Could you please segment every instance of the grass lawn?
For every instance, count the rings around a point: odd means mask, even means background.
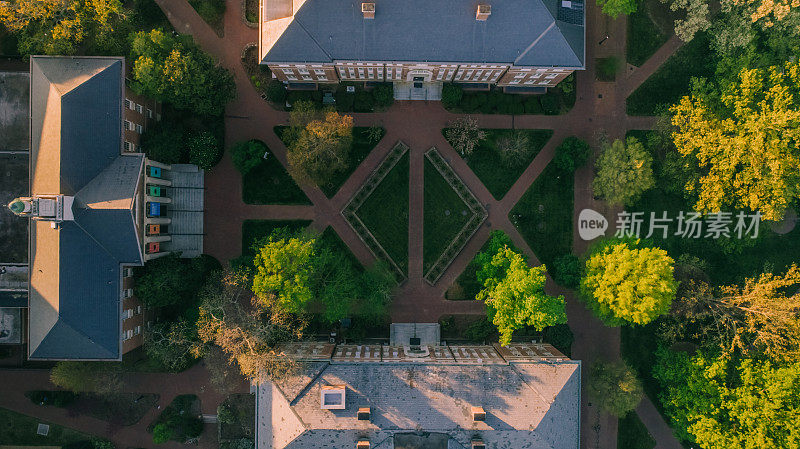
[[[242,177],[242,191],[243,201],[248,204],[297,204],[306,205],[311,203],[303,192],[297,185],[277,158],[270,151],[270,156]],[[265,145],[265,151],[269,151]]]
[[[485,129],[486,139],[482,141],[471,155],[465,160],[470,168],[497,200],[504,196],[547,142],[553,134],[553,130],[518,130],[528,136],[530,145],[524,162],[513,166],[503,162],[497,147],[498,140],[511,135],[513,130],[501,129]]]
[[[639,3],[638,10],[628,16],[627,51],[627,62],[635,66],[640,66],[648,59],[669,39],[669,35],[661,26],[651,18],[655,16],[659,17],[664,16],[663,6],[657,3],[661,2],[651,0]]]
[[[561,171],[550,163],[538,177],[509,214],[510,219],[520,232],[537,257],[543,264],[548,265],[557,257],[571,252],[572,246],[573,224],[573,174]]]
[[[17,446],[60,446],[89,440],[94,438],[90,435],[47,422],[43,420],[14,412],[0,407],[0,444]],[[37,428],[39,423],[50,424],[48,436],[37,435]]]
[[[332,198],[354,171],[367,156],[380,140],[372,142],[369,138],[369,127],[353,127],[353,140],[350,151],[349,163],[346,169],[336,174],[332,180],[327,184],[319,187],[328,198]],[[283,130],[289,127],[285,126],[275,126],[274,131],[281,139],[288,148],[292,142],[284,139]],[[386,131],[382,128],[381,138],[385,135]]]
[[[335,251],[344,253],[347,257],[347,259],[357,271],[363,271],[364,268],[358,259],[353,254],[349,247],[346,245],[333,228],[329,226],[324,231],[319,237],[320,241],[325,245]]]
[[[241,439],[244,438],[253,439],[255,435],[255,396],[251,394],[234,394],[227,397],[223,403],[218,407],[219,433],[221,441]]]
[[[693,40],[687,43],[671,57],[635,91],[627,99],[627,112],[631,115],[656,115],[662,110],[676,103],[690,91],[690,78],[695,77],[711,77],[715,72],[717,60],[715,53],[710,47],[709,36],[705,33],[698,33]]]
[[[655,447],[656,442],[649,433],[645,426],[634,411],[630,411],[625,417],[618,419],[618,428],[617,449],[651,449]]]
[[[245,220],[242,224],[242,253],[251,259],[254,255],[252,249],[252,245],[258,240],[269,236],[274,230],[285,227],[293,231],[297,231],[305,228],[312,222],[309,220]]]
[[[220,37],[224,37],[224,26],[225,0],[189,0],[190,5],[192,6],[203,19],[209,25],[213,28],[216,34]]]
[[[453,189],[441,175],[429,160],[425,158],[424,175],[424,213],[423,256],[423,272],[427,272],[459,233],[473,215],[468,206]]]
[[[407,152],[383,179],[364,202],[356,211],[357,215],[392,259],[404,273],[407,273],[408,263],[409,174],[409,157]]]
[[[128,426],[138,423],[148,411],[154,407],[158,400],[159,395],[155,394],[125,393],[119,393],[106,397],[89,393],[76,394],[67,404],[60,405],[56,401],[55,406],[64,408],[75,414],[91,416],[115,425]],[[39,404],[46,401],[46,406],[53,405],[50,398],[63,393],[62,391],[46,391],[36,390],[26,392],[25,395],[33,402]]]

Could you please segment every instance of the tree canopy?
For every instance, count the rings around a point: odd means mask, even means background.
[[[746,358],[737,358],[700,351],[693,355],[683,352],[675,352],[662,348],[658,353],[658,362],[654,369],[654,375],[664,386],[662,401],[678,436],[685,440],[693,441],[700,447],[706,449],[744,447],[753,449],[796,448],[800,439],[800,363],[795,361],[785,365],[776,365],[769,361]]]
[[[259,166],[264,161],[263,156],[268,150],[267,146],[262,142],[257,140],[252,140],[237,143],[232,149],[231,155],[234,165],[243,176],[247,174],[253,169]]]
[[[477,119],[471,116],[464,116],[452,121],[444,131],[445,137],[457,152],[463,156],[467,156],[471,155],[481,142],[486,139],[486,132],[478,127]]]
[[[504,244],[497,248],[507,237],[496,233],[488,250],[475,258],[481,266],[477,274],[478,280],[485,288],[479,292],[477,299],[486,301],[492,321],[500,333],[500,343],[506,345],[510,343],[514,330],[529,325],[540,331],[549,326],[566,323],[565,301],[563,296],[554,297],[547,295],[544,291],[546,269],[544,265],[529,268],[523,256]]]
[[[679,152],[699,167],[702,173],[699,180],[687,182],[686,189],[698,195],[695,209],[701,212],[714,212],[732,207],[761,211],[765,219],[780,220],[785,210],[800,199],[800,173],[797,169],[800,164],[800,63],[790,62],[783,67],[774,66],[767,69],[741,70],[737,81],[716,87],[700,82],[696,83],[690,96],[683,97],[679,103],[671,108],[673,115],[672,122],[676,128],[673,138]]]
[[[177,254],[173,254],[147,261],[144,266],[138,270],[134,287],[135,296],[149,307],[162,307],[191,302],[193,297],[202,286],[205,276],[212,271],[220,268],[219,262],[209,256],[204,255],[196,258],[188,259],[179,258]]]
[[[314,297],[311,285],[311,281],[314,270],[314,259],[318,255],[313,240],[299,236],[281,238],[272,234],[261,246],[254,259],[255,270],[253,278],[252,290],[262,302],[266,303],[274,299],[281,308],[287,312],[294,313],[300,313],[306,311],[306,306]]]
[[[595,194],[602,197],[612,205],[629,205],[636,201],[643,193],[655,185],[652,167],[653,159],[639,140],[630,136],[626,141],[618,140],[604,146],[601,154],[596,163],[597,171],[593,184]]]
[[[621,15],[627,15],[637,11],[638,2],[635,0],[597,0],[598,5],[600,5],[603,13],[612,17],[615,18]]]
[[[185,109],[201,115],[219,115],[224,112],[225,104],[235,97],[235,86],[232,75],[225,69],[217,65],[210,56],[195,46],[190,37],[182,36],[176,37],[169,33],[159,30],[153,30],[149,32],[140,31],[133,36],[131,56],[134,61],[132,72],[133,81],[130,85],[140,93],[172,104],[177,109]]]
[[[624,324],[647,324],[657,317],[667,312],[676,294],[677,283],[674,279],[674,261],[664,250],[657,248],[637,247],[633,244],[625,242],[598,245],[586,262],[585,273],[580,286],[581,295],[589,307],[602,320],[609,326],[618,326]]]
[[[599,405],[603,410],[620,418],[637,407],[643,396],[643,387],[635,373],[625,362],[618,362],[595,362],[591,367],[588,386],[588,393],[591,400]]]
[[[57,363],[51,371],[50,378],[51,382],[57,386],[76,393],[85,393],[110,394],[118,392],[121,386],[120,370],[114,365],[101,362],[86,362],[62,361]]]

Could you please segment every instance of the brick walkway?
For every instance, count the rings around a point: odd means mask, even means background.
[[[625,112],[625,98],[679,48],[681,42],[671,38],[651,59],[616,83],[594,81],[594,58],[614,55],[625,59],[626,19],[611,20],[601,14],[593,1],[587,4],[587,71],[577,72],[577,102],[570,113],[560,116],[527,115],[514,117],[503,115],[475,115],[483,128],[553,129],[554,135],[501,201],[495,199],[441,135],[441,129],[457,116],[444,110],[439,102],[398,102],[383,114],[353,114],[357,126],[379,124],[387,129],[387,134],[331,200],[314,186],[300,186],[314,206],[249,206],[242,202],[240,177],[227,153],[220,164],[206,174],[205,251],[224,262],[241,254],[241,224],[244,219],[312,219],[312,227],[319,230],[331,225],[360,261],[370,263],[374,258],[338,212],[399,139],[410,145],[410,175],[409,278],[398,291],[392,307],[392,321],[434,322],[443,314],[485,314],[483,303],[472,301],[446,301],[443,294],[487,240],[490,230],[501,229],[537,264],[539,260],[507,217],[511,209],[552,159],[556,147],[566,136],[575,135],[589,141],[597,151],[598,137],[622,138],[629,129],[652,129],[655,117],[628,117]],[[287,122],[287,113],[272,109],[252,87],[239,60],[245,45],[257,41],[257,31],[242,24],[239,2],[230,2],[225,18],[225,37],[221,40],[184,0],[156,0],[178,32],[192,34],[196,42],[234,74],[239,97],[226,108],[226,149],[243,140],[258,139],[266,143],[281,163],[286,164],[286,148],[271,128]],[[435,145],[490,213],[486,221],[433,288],[422,280],[423,152]],[[4,371],[0,391],[0,406],[112,439],[120,447],[153,447],[150,437],[144,430],[156,415],[154,410],[136,426],[102,430],[106,424],[84,416],[69,416],[61,409],[36,407],[21,394],[28,389],[50,389],[47,371]],[[572,357],[583,362],[583,383],[585,387],[593,361],[620,358],[619,329],[604,327],[576,298],[574,293],[548,282],[547,292],[566,295],[569,324],[576,337]],[[190,393],[201,395],[204,413],[214,413],[222,398],[209,390],[206,371],[199,365],[181,374],[138,374],[128,377],[128,391],[160,393],[163,407],[177,394]],[[582,448],[616,448],[617,420],[590,407],[584,391],[582,406]],[[655,408],[646,398],[637,412],[661,448],[675,448],[679,446]],[[602,212],[614,212],[594,200],[591,190],[592,164],[575,172],[574,215],[587,206]],[[202,447],[216,447],[216,430],[209,425],[201,440]],[[587,249],[576,233],[573,237],[576,254]],[[610,38],[597,45],[606,34]],[[170,443],[159,447],[179,447]]]

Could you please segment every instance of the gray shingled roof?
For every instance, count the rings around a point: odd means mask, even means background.
[[[74,195],[72,210],[75,221],[63,221],[56,229],[43,222],[32,223],[30,251],[31,269],[29,308],[29,358],[34,359],[120,359],[121,265],[142,264],[142,255],[133,211],[134,196],[143,165],[143,155],[121,155],[124,58],[97,57],[36,57],[31,57],[31,195],[55,194]]]
[[[468,63],[511,63],[521,66],[584,68],[584,35],[582,1],[573,2],[582,8],[577,13],[580,24],[568,23],[560,12],[560,0],[510,0],[480,2],[492,5],[491,15],[487,21],[476,21],[475,16],[478,2],[471,0],[376,0],[375,19],[364,19],[361,12],[361,0],[305,0],[287,27],[277,27],[280,36],[272,36],[264,41],[274,41],[270,48],[263,48],[265,62],[324,62],[356,60],[367,61],[418,61]],[[285,3],[292,0],[264,0],[265,8],[275,3]]]
[[[310,364],[308,373],[298,375],[304,385],[302,390],[294,379],[274,384],[268,382],[261,385],[258,392],[258,449],[293,449],[354,447],[357,438],[367,435],[374,446],[398,433],[421,431],[445,434],[454,447],[469,447],[469,441],[475,435],[480,435],[489,447],[499,449],[576,449],[579,443],[580,385],[580,362],[572,361],[518,363],[487,365],[453,365],[358,363]],[[324,410],[320,408],[320,391],[325,385],[346,386],[346,410]],[[487,413],[486,422],[473,422],[470,412],[470,406],[482,406]],[[371,421],[358,421],[356,415],[358,407],[371,406]]]

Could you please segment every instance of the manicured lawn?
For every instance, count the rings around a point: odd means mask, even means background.
[[[407,152],[383,179],[360,207],[355,211],[357,215],[392,259],[404,273],[407,273],[408,243],[409,177],[409,157]]]
[[[660,26],[651,19],[651,16],[661,12],[657,1],[645,1],[640,3],[638,9],[633,13],[628,16],[627,51],[627,62],[638,67],[648,59],[669,39],[669,35],[662,30]]]
[[[369,127],[353,127],[353,141],[351,147],[349,160],[346,169],[336,174],[332,180],[327,184],[319,187],[328,198],[332,198],[354,171],[367,156],[380,140],[372,142],[369,138]],[[285,126],[275,126],[274,131],[281,139],[288,148],[293,143],[283,137],[283,130],[289,127]],[[385,129],[382,129],[381,139],[385,134]]]
[[[93,436],[50,423],[44,420],[17,413],[0,407],[0,444],[7,445],[32,446],[60,446],[90,440]],[[50,428],[47,436],[37,435],[38,423],[48,424]]]
[[[688,94],[691,86],[690,79],[694,77],[709,77],[714,74],[716,67],[716,60],[715,53],[710,47],[710,42],[706,33],[698,33],[693,40],[687,43],[665,62],[655,73],[627,98],[627,112],[632,115],[655,115],[666,108],[678,102],[680,98]]]
[[[543,264],[548,265],[557,257],[571,252],[573,229],[573,174],[563,172],[550,163],[538,177],[509,214],[510,219],[520,232],[537,257]]]
[[[203,19],[206,22],[212,27],[217,35],[221,37],[224,35],[224,15],[226,7],[225,0],[189,0],[190,5],[194,8]]]
[[[635,411],[631,411],[625,417],[618,419],[618,428],[617,449],[651,449],[655,447],[656,442],[649,433],[645,426],[638,417]]]
[[[333,228],[329,226],[324,231],[319,237],[320,241],[325,245],[335,251],[346,254],[348,261],[352,263],[353,267],[358,271],[362,271],[364,268],[358,259],[353,254],[349,247],[346,245]]]
[[[518,130],[528,136],[529,142],[529,150],[524,162],[517,165],[511,165],[504,162],[497,147],[498,140],[510,136],[513,131],[505,129],[486,129],[486,139],[482,141],[471,155],[464,160],[476,175],[496,199],[501,199],[508,191],[547,142],[553,134],[553,130]]]
[[[450,244],[473,215],[468,206],[452,188],[432,164],[429,160],[425,159],[424,174],[424,209],[423,254],[423,270],[425,274]]]
[[[233,440],[245,438],[252,439],[255,437],[255,396],[251,394],[235,394],[226,398],[224,402],[218,407],[219,433],[221,441]]]
[[[201,404],[199,399],[196,395],[190,394],[177,396],[168,407],[167,406],[148,428],[148,432],[153,432],[153,429],[160,424],[166,424],[172,431],[171,440],[181,442],[185,442],[187,439],[195,437],[201,433],[203,428],[203,424],[199,416],[201,412]]]
[[[70,401],[63,405],[58,403],[57,395],[64,396],[65,392],[61,391],[43,391],[37,390],[26,392],[26,396],[33,402],[39,404],[45,403],[44,407],[53,405],[67,409],[72,413],[80,415],[87,415],[116,425],[127,426],[135,424],[141,420],[143,416],[153,408],[157,402],[159,395],[155,394],[125,393],[119,393],[106,397],[88,393],[73,395]],[[51,398],[56,399],[55,404]]]
[[[243,201],[248,204],[311,204],[305,194],[297,185],[277,158],[270,151],[270,156],[242,177],[242,191]],[[265,151],[269,152],[266,146]]]

